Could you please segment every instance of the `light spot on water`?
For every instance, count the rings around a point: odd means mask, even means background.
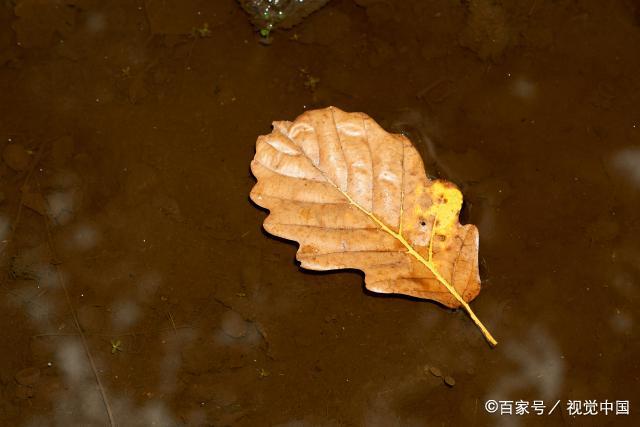
[[[511,87],[511,91],[513,95],[524,100],[532,100],[536,95],[537,90],[536,86],[533,82],[528,79],[524,77],[518,77],[512,82]]]
[[[122,301],[116,304],[113,310],[112,321],[115,330],[123,330],[130,327],[137,322],[140,316],[140,310],[137,304],[130,300]]]
[[[564,380],[565,364],[556,342],[550,334],[539,327],[534,327],[520,342],[512,341],[505,344],[505,354],[517,367],[516,371],[509,370],[500,376],[494,388],[490,390],[485,399],[510,399],[529,389],[536,389],[535,395],[540,399],[549,400],[556,397],[560,391]]]
[[[77,226],[74,231],[73,236],[74,243],[75,243],[77,248],[81,250],[87,250],[95,247],[99,238],[99,234],[96,227],[86,224],[82,224]]]
[[[640,149],[635,147],[629,147],[619,151],[612,156],[611,163],[618,172],[623,175],[634,185],[640,187]]]
[[[613,331],[619,334],[629,334],[632,332],[633,324],[633,318],[628,312],[617,309],[613,313],[610,318],[610,325]]]
[[[87,17],[86,26],[88,31],[93,33],[97,33],[101,32],[105,29],[106,25],[106,20],[104,15],[92,13]]]
[[[73,192],[55,192],[47,195],[47,203],[49,208],[48,212],[50,217],[58,224],[63,225],[69,222],[72,218],[74,207],[74,196]]]
[[[637,284],[634,280],[629,274],[623,273],[617,274],[612,283],[615,290],[623,297],[629,300],[634,299],[638,297],[638,289]]]
[[[142,419],[140,425],[159,427],[167,427],[175,425],[164,403],[159,401],[153,401],[146,404],[141,410],[141,417]]]
[[[88,377],[90,373],[89,366],[83,349],[78,340],[65,340],[59,347],[56,355],[58,361],[58,365],[62,370],[65,375],[65,380],[71,385],[84,382]]]

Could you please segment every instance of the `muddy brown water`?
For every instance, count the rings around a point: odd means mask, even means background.
[[[16,0],[0,5],[0,212],[0,424],[8,426],[109,426],[105,399],[115,426],[335,426],[638,425],[639,383],[638,304],[640,288],[640,4],[636,1],[420,1],[334,0],[291,30],[275,31],[266,45],[235,1],[50,1]],[[462,218],[479,226],[482,292],[471,305],[500,343],[492,350],[467,316],[424,301],[368,294],[358,272],[308,273],[294,265],[295,245],[266,236],[260,229],[266,214],[247,201],[254,180],[248,171],[256,137],[269,132],[271,120],[293,119],[306,109],[329,105],[370,114],[388,130],[407,134],[420,150],[430,175],[450,179],[462,189],[466,201]],[[491,415],[484,408],[488,399],[562,404],[550,415]],[[567,400],[630,401],[630,415],[568,415]]]

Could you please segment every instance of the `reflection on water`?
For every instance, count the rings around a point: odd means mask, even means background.
[[[640,148],[636,147],[630,147],[621,150],[614,153],[611,159],[611,163],[619,174],[621,174],[630,183],[637,187],[640,187]]]
[[[488,391],[487,399],[506,400],[525,391],[531,391],[542,400],[548,400],[558,395],[562,387],[565,372],[564,365],[564,357],[558,348],[554,339],[546,331],[534,326],[518,343],[514,340],[506,343],[504,351],[508,361],[515,366],[515,371],[505,367],[505,373],[499,376],[497,383]]]

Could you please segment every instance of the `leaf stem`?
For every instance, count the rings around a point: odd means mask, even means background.
[[[404,238],[404,237],[394,232],[381,222],[379,222],[387,232],[391,234],[395,237],[407,248],[408,252],[426,266],[434,275],[439,282],[447,288],[447,289],[462,306],[467,312],[471,318],[481,331],[490,345],[495,347],[498,344],[496,340],[478,318],[469,305],[456,290],[439,272],[436,267],[431,261],[425,260],[423,256],[416,251]]]
[[[427,260],[411,246],[401,234],[394,231],[385,224],[374,215],[362,207],[345,192],[336,186],[336,187],[349,201],[352,204],[364,213],[369,217],[386,232],[398,240],[404,245],[408,252],[429,269],[440,283],[448,290],[467,312],[473,321],[481,331],[491,346],[496,346],[497,342],[491,334],[478,318],[469,305],[456,290],[439,272],[437,268],[431,260],[431,241],[429,249],[429,260]],[[435,228],[435,220],[434,225]],[[433,232],[432,237],[433,240]]]

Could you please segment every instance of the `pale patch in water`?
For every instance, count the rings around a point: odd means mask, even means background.
[[[565,363],[554,339],[545,331],[538,327],[534,327],[521,343],[510,342],[505,343],[505,355],[519,367],[516,372],[509,371],[500,377],[495,387],[488,394],[487,399],[505,400],[513,399],[518,393],[531,388],[535,389],[537,398],[544,400],[549,400],[557,396],[561,389],[565,370]]]
[[[610,318],[610,325],[613,331],[619,334],[631,334],[633,327],[633,319],[632,315],[625,311],[619,310],[617,308]]]
[[[74,210],[74,196],[73,192],[70,191],[66,192],[56,192],[52,193],[47,196],[48,214],[57,224],[62,225],[66,224],[71,220]]]
[[[95,247],[99,239],[99,234],[96,227],[84,224],[76,227],[73,234],[73,239],[75,244],[78,249],[83,250],[87,250]]]
[[[96,33],[102,32],[106,27],[106,20],[103,14],[90,13],[87,18],[86,25],[89,32]]]
[[[140,310],[137,304],[130,300],[122,301],[116,304],[113,310],[112,321],[115,330],[123,330],[130,327],[137,322],[140,316]]]
[[[611,159],[611,164],[615,167],[618,172],[622,174],[633,184],[640,187],[640,148],[633,147],[629,147],[616,152]]]
[[[513,95],[524,100],[532,100],[536,95],[537,91],[536,86],[533,82],[528,79],[524,77],[517,77],[513,82],[511,86],[511,91]]]

